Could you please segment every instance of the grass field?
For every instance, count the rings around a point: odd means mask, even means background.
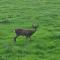
[[[0,0],[0,60],[60,60],[60,0]],[[26,40],[26,38],[22,36],[18,37],[16,43],[14,43],[13,39],[15,35],[14,29],[15,30],[17,28],[21,28],[28,29],[32,27],[30,26],[34,23],[39,23],[39,27],[35,34],[31,37],[32,41]]]

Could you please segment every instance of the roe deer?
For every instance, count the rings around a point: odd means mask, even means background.
[[[33,34],[34,33],[35,33],[38,27],[38,25],[32,25],[32,29],[15,29],[16,37],[15,35],[14,40],[16,43],[16,38],[19,36],[26,36],[26,38],[30,38]]]

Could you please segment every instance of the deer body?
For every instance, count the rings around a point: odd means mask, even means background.
[[[16,38],[19,36],[26,36],[26,38],[29,38],[36,32],[37,26],[35,27],[32,28],[34,29],[15,29],[16,36],[14,38],[15,43],[16,42]]]

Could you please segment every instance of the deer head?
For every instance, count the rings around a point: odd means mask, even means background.
[[[32,24],[32,28],[36,30],[37,30],[37,29],[39,26],[39,24]]]

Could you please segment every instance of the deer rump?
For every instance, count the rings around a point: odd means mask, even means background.
[[[34,29],[29,30],[27,29],[16,29],[15,32],[17,36],[23,35],[22,36],[30,37],[35,31],[34,30]]]

